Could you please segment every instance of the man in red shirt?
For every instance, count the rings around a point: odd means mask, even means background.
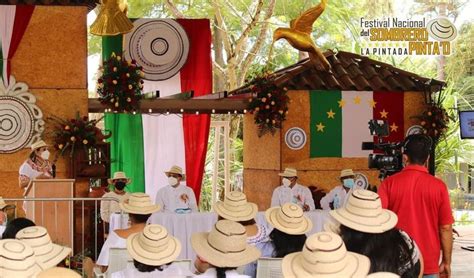
[[[422,135],[410,135],[405,139],[403,159],[406,166],[401,172],[389,177],[382,182],[378,192],[382,202],[382,206],[396,213],[398,217],[397,227],[405,231],[413,238],[420,248],[424,261],[424,277],[437,277],[438,273],[442,277],[450,277],[451,273],[452,235],[452,228],[453,218],[447,188],[443,181],[430,175],[426,167],[432,143],[429,137]],[[438,266],[441,248],[443,258]]]

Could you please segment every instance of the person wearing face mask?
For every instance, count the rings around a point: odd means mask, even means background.
[[[113,186],[113,190],[107,193],[106,193],[101,197],[106,198],[113,198],[117,201],[111,200],[102,200],[100,206],[100,212],[101,218],[104,222],[109,223],[111,214],[120,212],[121,210],[118,204],[129,197],[129,193],[125,192],[125,186],[131,183],[131,179],[126,176],[124,172],[115,172],[113,178],[108,179],[108,183]]]
[[[304,211],[314,210],[315,206],[313,198],[311,192],[308,187],[301,185],[297,183],[297,170],[292,168],[286,168],[284,172],[279,174],[282,178],[282,185],[277,187],[273,192],[271,203],[271,207],[281,206],[286,203],[291,203],[299,205]]]
[[[35,179],[53,179],[53,174],[52,165],[50,161],[49,162],[50,153],[48,149],[48,146],[43,140],[39,140],[31,145],[31,151],[28,159],[20,166],[19,171],[19,187],[26,190],[31,181]]]
[[[163,212],[187,213],[190,212],[198,212],[198,209],[195,195],[192,189],[186,185],[181,183],[184,179],[184,176],[182,168],[178,166],[172,166],[170,170],[164,173],[168,178],[168,185],[164,187],[159,190],[156,197],[155,204],[161,206]]]
[[[345,169],[341,171],[340,178],[342,185],[337,186],[330,191],[326,196],[321,199],[320,203],[323,210],[339,209],[345,205],[351,193],[355,186],[355,176],[352,169]]]

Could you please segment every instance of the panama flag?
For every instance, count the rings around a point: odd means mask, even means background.
[[[362,142],[373,142],[374,138],[370,133],[368,126],[369,120],[376,119],[388,121],[390,132],[390,136],[383,139],[387,142],[396,142],[404,140],[404,92],[364,91],[310,91],[310,105],[311,109],[310,130],[311,137],[310,150],[310,157],[366,157],[373,151],[361,149]]]

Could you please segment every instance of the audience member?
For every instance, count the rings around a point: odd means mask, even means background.
[[[254,246],[249,245],[247,242],[246,230],[241,224],[228,220],[220,220],[215,224],[210,232],[202,233],[196,233],[191,236],[191,245],[198,256],[196,264],[200,265],[200,261],[209,263],[209,268],[202,274],[197,277],[228,278],[250,277],[247,275],[239,275],[236,270],[237,267],[246,265],[258,259],[262,253]]]
[[[3,199],[4,198],[0,197],[0,240],[2,237],[2,235],[6,227],[8,218],[5,210],[11,205],[6,204]]]
[[[4,239],[0,241],[0,277],[34,277],[41,271],[41,267],[37,262],[34,253],[33,249],[24,242],[14,239]]]
[[[100,204],[100,212],[101,218],[104,222],[109,223],[111,214],[116,213],[121,211],[119,205],[120,202],[129,198],[130,195],[124,190],[127,185],[131,183],[131,179],[126,176],[124,172],[115,172],[113,178],[109,179],[108,180],[109,185],[113,186],[113,190],[107,193],[106,193],[101,197],[106,198],[112,198],[117,201],[111,200],[102,200]]]
[[[333,209],[337,209],[343,207],[347,201],[348,197],[353,189],[355,185],[355,175],[352,169],[343,169],[340,174],[340,180],[342,184],[333,188],[326,196],[322,198],[320,202],[322,209],[327,210]]]
[[[170,236],[165,228],[159,225],[147,225],[142,232],[133,234],[127,238],[127,249],[130,255],[133,259],[133,265],[128,265],[126,269],[112,274],[112,278],[129,277],[182,277],[193,276],[189,269],[182,269],[172,263],[179,255],[181,251],[181,243],[174,237]]]
[[[370,268],[370,260],[365,256],[352,252],[348,252],[340,236],[330,232],[321,232],[311,235],[306,241],[304,247],[301,252],[292,253],[284,257],[282,263],[282,271],[284,277],[296,277],[300,278],[315,277],[342,277],[346,278],[353,277],[366,277]]]
[[[132,234],[140,232],[144,229],[151,214],[161,209],[158,205],[153,205],[148,194],[140,193],[132,193],[128,199],[119,204],[121,210],[125,212],[129,213],[129,218],[131,223],[130,227],[126,229],[116,230],[110,233],[106,241],[103,246],[96,263],[97,265],[102,266],[102,271],[105,272],[109,262],[109,248],[126,248],[126,239]]]
[[[301,207],[305,211],[315,210],[314,201],[312,195],[308,187],[298,184],[297,170],[292,168],[286,168],[283,173],[278,174],[282,179],[282,185],[281,185],[274,189],[271,201],[271,207],[281,206],[286,203],[291,203],[296,204]]]
[[[424,261],[424,274],[434,277],[438,274],[449,277],[451,273],[451,258],[453,242],[452,229],[453,218],[447,188],[443,181],[430,175],[426,167],[432,147],[431,137],[418,134],[408,136],[405,140],[403,151],[403,163],[406,165],[402,171],[384,180],[378,191],[384,208],[389,209],[397,214],[399,219],[397,227],[407,232],[416,242],[420,248]],[[440,265],[440,250],[442,254]]]
[[[26,218],[21,217],[12,220],[8,223],[2,236],[2,239],[15,239],[18,232],[26,227],[35,226],[34,222]]]
[[[274,207],[269,209],[265,212],[265,216],[268,223],[272,225],[274,228],[270,234],[270,238],[272,241],[274,249],[272,257],[282,258],[288,254],[300,251],[304,245],[306,238],[305,234],[311,230],[313,225],[310,219],[305,216],[302,209],[298,206],[290,203],[287,203],[280,207]]]
[[[185,184],[181,183],[185,178],[182,168],[178,166],[174,166],[168,171],[164,173],[168,178],[168,185],[160,189],[157,194],[155,202],[156,204],[161,206],[163,212],[184,213],[194,212],[198,212],[198,209],[195,195],[193,190]]]
[[[382,208],[380,199],[377,193],[366,190],[359,189],[352,192],[349,197],[345,207],[330,212],[331,216],[340,223],[339,229],[339,233],[343,240],[348,251],[354,252],[367,256],[371,261],[371,265],[370,272],[391,272],[399,275],[402,277],[417,277],[422,275],[422,259],[418,248],[415,243],[406,233],[395,228],[398,219],[394,213],[388,210]]]
[[[66,268],[58,267],[54,267],[46,270],[41,271],[38,275],[37,278],[49,278],[53,277],[70,278],[79,278],[82,276],[73,270]]]
[[[216,202],[214,209],[219,216],[219,220],[225,219],[237,222],[241,224],[245,227],[247,238],[247,243],[258,248],[260,250],[262,257],[271,257],[273,252],[273,245],[268,237],[269,232],[265,226],[256,224],[255,217],[258,211],[258,208],[256,204],[248,202],[245,194],[237,191],[232,191],[227,194],[223,202]],[[256,262],[252,262],[245,267],[244,274],[253,277],[256,275]]]
[[[38,226],[31,226],[33,227],[28,227],[21,230],[17,233],[16,238],[17,239],[28,244],[33,250],[37,261],[43,269],[48,269],[56,266],[68,256],[71,252],[71,248],[63,246],[58,245],[53,243],[47,231],[44,227]]]

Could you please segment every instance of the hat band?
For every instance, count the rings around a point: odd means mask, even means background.
[[[242,250],[230,251],[232,250],[224,251],[222,250],[213,245],[209,240],[208,238],[207,241],[207,242],[210,247],[219,252],[224,254],[241,253],[245,251],[246,249],[246,248],[245,246]]]
[[[300,227],[302,223],[301,219],[303,218],[299,217],[297,218],[291,217],[289,216],[284,213],[283,210],[279,210],[282,212],[280,213],[277,212],[276,217],[280,225],[281,225],[287,228],[296,228]],[[290,220],[296,220],[299,222],[294,222]]]
[[[167,235],[161,238],[157,239],[152,239],[148,237],[143,233],[139,237],[138,241],[143,249],[150,252],[159,252],[166,249],[169,244],[169,239]]]
[[[347,264],[346,251],[342,242],[337,248],[331,249],[319,249],[321,248],[310,249],[305,243],[304,249],[302,253],[303,257],[302,264],[305,269],[310,272],[323,273],[327,274],[332,273],[336,273],[342,270]],[[331,260],[327,260],[327,256],[331,253],[338,258]],[[317,258],[311,258],[313,254]]]

